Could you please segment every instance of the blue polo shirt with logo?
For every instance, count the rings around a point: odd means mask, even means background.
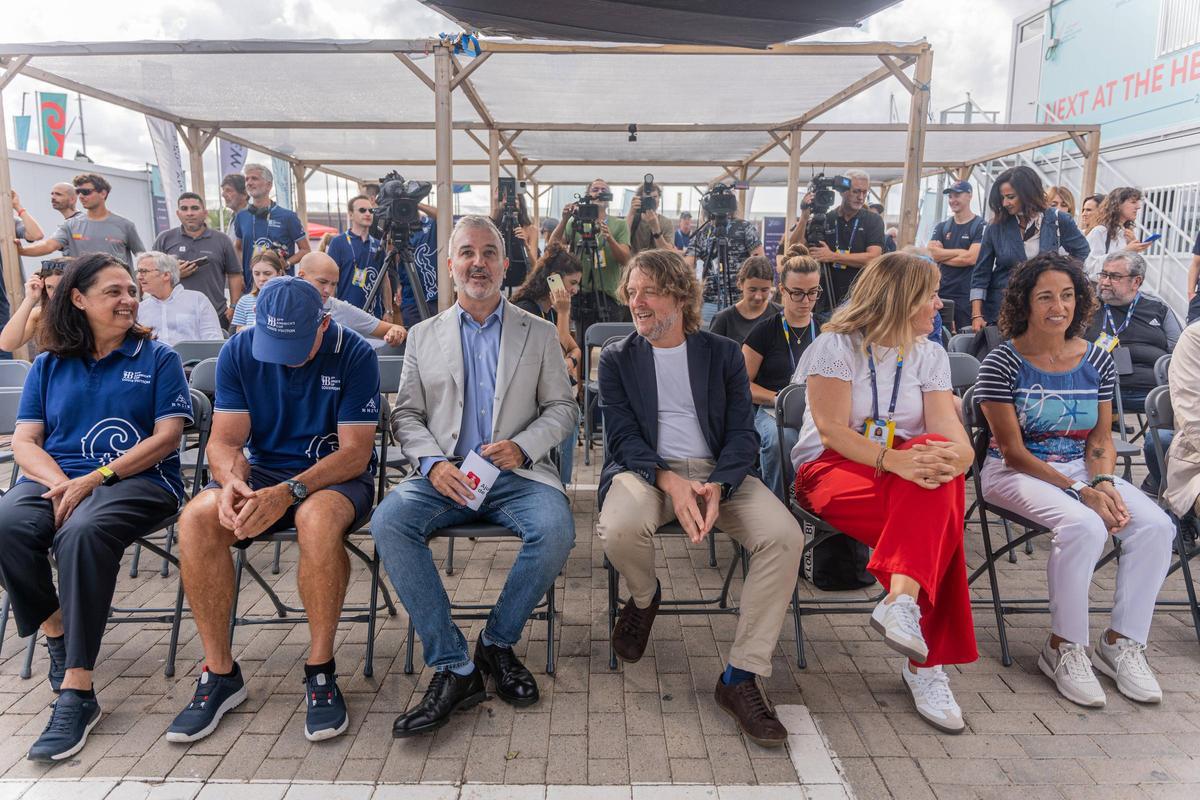
[[[384,252],[379,240],[369,235],[363,240],[349,231],[332,238],[325,252],[338,264],[339,274],[336,297],[368,312],[377,318],[383,315],[383,288],[378,292],[371,309],[365,309],[367,293],[379,274],[384,260]]]
[[[163,343],[128,336],[119,348],[98,361],[79,357],[62,358],[45,352],[36,358],[25,380],[16,422],[43,425],[43,447],[69,478],[75,479],[115,460],[152,435],[156,422],[177,416],[192,421],[192,409],[189,391],[179,354]],[[178,450],[173,450],[166,458],[139,474],[173,493],[181,502],[184,498]]]
[[[305,238],[306,232],[299,218],[295,213],[272,202],[266,216],[256,216],[248,209],[240,210],[233,220],[233,234],[242,244],[242,267],[246,287],[253,286],[250,267],[253,256],[262,250],[273,249],[280,251],[288,258],[295,254],[297,241]],[[287,273],[292,274],[290,265]]]
[[[299,368],[261,362],[252,357],[252,344],[256,327],[245,328],[228,340],[218,356],[214,409],[215,413],[250,413],[251,428],[248,443],[250,465],[299,473],[338,449],[338,425],[378,425],[380,411],[378,359],[369,345],[357,334],[331,321],[315,357]],[[376,458],[373,454],[369,470],[374,468]]]

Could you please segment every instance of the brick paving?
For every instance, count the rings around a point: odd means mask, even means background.
[[[835,764],[806,754],[820,737],[792,737],[791,754],[746,743],[711,698],[736,622],[731,616],[659,617],[646,658],[613,673],[608,670],[605,575],[594,529],[595,465],[585,468],[578,457],[572,500],[578,540],[559,582],[558,671],[545,676],[545,623],[530,623],[520,649],[539,680],[544,699],[533,708],[517,711],[495,699],[461,715],[432,737],[393,741],[391,722],[428,684],[417,643],[417,674],[403,674],[406,616],[380,617],[374,678],[362,677],[366,626],[352,623],[341,627],[336,656],[352,719],[346,736],[314,745],[303,739],[302,667],[308,636],[304,625],[238,627],[234,650],[248,679],[250,698],[208,739],[190,746],[166,743],[161,734],[191,694],[202,651],[190,620],[183,625],[177,677],[162,676],[169,628],[157,623],[113,625],[106,635],[96,682],[105,716],[77,758],[50,768],[26,762],[24,753],[45,724],[52,695],[44,679],[46,655],[39,646],[30,681],[18,677],[25,650],[10,624],[0,660],[0,781],[82,778],[113,782],[80,784],[108,792],[117,781],[179,781],[177,795],[191,797],[200,781],[263,781],[255,796],[276,796],[267,787],[297,782],[526,784],[540,798],[546,785],[700,784],[730,786],[822,783],[836,767],[858,798],[1077,798],[1200,798],[1200,652],[1185,608],[1157,614],[1148,653],[1166,694],[1162,707],[1135,706],[1105,681],[1110,703],[1104,711],[1084,710],[1058,697],[1034,663],[1049,619],[1040,614],[1008,618],[1014,666],[1001,667],[994,620],[985,606],[975,612],[981,659],[953,670],[952,683],[970,728],[961,736],[940,735],[918,718],[900,686],[899,661],[868,626],[866,614],[806,616],[808,667],[798,669],[790,615],[767,684],[776,705],[806,707],[835,755]],[[454,575],[443,578],[453,599],[462,602],[494,601],[518,550],[514,542],[457,542]],[[727,539],[720,542],[721,569],[709,568],[706,549],[674,537],[659,542],[657,566],[666,597],[718,590],[731,552]],[[115,602],[128,608],[171,605],[178,573],[160,578],[157,558],[144,553],[136,579],[123,571]],[[1033,554],[999,566],[1006,593],[1044,596],[1048,538],[1041,537]],[[287,601],[295,601],[295,552],[285,545],[280,575],[270,575],[271,550],[260,544],[250,549],[251,560]],[[1094,578],[1093,602],[1109,603],[1116,567],[1110,564]],[[350,602],[365,602],[369,587],[367,571],[354,560]],[[262,591],[246,581],[241,610],[269,613]],[[62,784],[42,780],[24,796],[66,796]],[[978,523],[968,526],[968,563],[981,563]],[[1178,572],[1162,597],[1184,597]],[[11,796],[20,784],[0,782],[0,796]],[[232,784],[210,796],[238,796]],[[442,564],[446,545],[437,543],[434,553]],[[1093,615],[1094,636],[1107,622]],[[472,641],[483,624],[476,621],[468,634]],[[987,596],[982,580],[975,596]]]

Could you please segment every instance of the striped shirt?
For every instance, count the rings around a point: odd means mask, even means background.
[[[1115,365],[1109,353],[1090,342],[1084,355],[1077,366],[1065,372],[1049,372],[1039,369],[1021,356],[1008,340],[992,350],[981,366],[974,394],[976,401],[1005,403],[1014,405],[1025,446],[1036,457],[1049,462],[1069,462],[1083,458],[1087,436],[1097,424],[1099,403],[1112,401],[1116,374]],[[994,436],[989,447],[989,456],[1001,458]]]

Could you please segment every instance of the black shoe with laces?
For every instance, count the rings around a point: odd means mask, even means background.
[[[43,732],[28,752],[28,759],[34,761],[56,762],[69,758],[82,749],[89,733],[101,718],[101,710],[96,699],[86,697],[76,690],[64,689],[52,707],[51,716]]]
[[[349,722],[347,706],[344,697],[337,686],[335,674],[318,673],[305,679],[306,691],[306,709],[305,737],[310,741],[320,741],[336,737],[347,730]]]
[[[638,608],[631,597],[622,607],[611,635],[611,645],[617,657],[624,663],[635,663],[641,659],[647,646],[654,621],[661,603],[661,584],[659,584],[650,606],[645,609]]]
[[[65,637],[45,637],[45,644],[47,648],[49,657],[48,681],[52,690],[56,694],[60,693],[62,683],[65,677],[66,652]]]
[[[165,736],[167,741],[183,743],[192,742],[205,738],[215,730],[224,714],[241,704],[247,697],[243,676],[236,662],[233,676],[226,677],[210,672],[206,666],[198,679],[196,691],[191,701],[185,709],[179,713],[168,729]]]
[[[433,675],[423,698],[417,705],[398,717],[393,723],[393,738],[401,738],[418,735],[434,731],[446,724],[455,711],[472,707],[487,699],[484,677],[480,669],[476,668],[469,675],[461,676],[448,669],[438,671]]]
[[[475,666],[487,677],[491,677],[494,681],[497,696],[509,704],[519,707],[531,706],[539,700],[538,686],[532,674],[515,655],[511,648],[485,645],[481,637],[477,642],[474,657]]]

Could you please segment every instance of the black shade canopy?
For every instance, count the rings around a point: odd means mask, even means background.
[[[647,2],[626,2],[614,0],[420,0],[424,4],[457,21],[466,28],[488,35],[537,39],[734,46],[760,48],[842,27],[856,26],[862,20],[899,0],[651,0]]]

